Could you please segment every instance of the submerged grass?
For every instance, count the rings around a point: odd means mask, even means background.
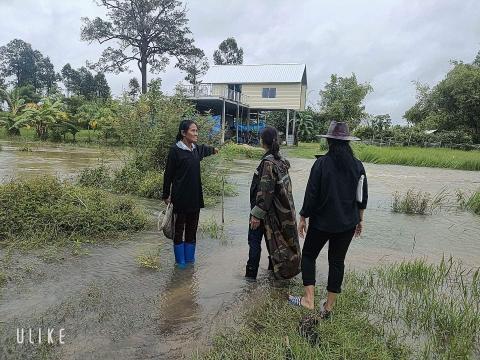
[[[101,190],[76,186],[59,180],[53,177],[44,176],[30,179],[23,179],[0,185],[0,242],[6,245],[15,244],[28,248],[37,247],[67,242],[91,242],[123,232],[137,231],[143,229],[147,223],[147,218],[144,212],[130,199],[113,195]]]
[[[397,213],[414,214],[424,215],[433,213],[433,212],[444,204],[446,200],[447,194],[446,189],[442,190],[433,196],[428,192],[416,191],[413,189],[409,189],[405,194],[401,194],[398,192],[393,193],[392,211]]]
[[[138,265],[138,266],[149,269],[154,270],[158,270],[160,266],[160,256],[158,251],[154,252],[153,251],[150,251],[140,254],[136,257],[136,261]]]
[[[475,359],[480,355],[480,277],[478,269],[467,269],[451,258],[432,265],[423,260],[407,261],[377,268],[361,273],[351,272],[346,275],[343,291],[338,299],[332,318],[328,320],[319,320],[315,313],[308,313],[307,318],[318,320],[308,328],[299,328],[300,321],[305,318],[306,310],[289,306],[284,296],[280,297],[271,292],[247,312],[240,328],[226,331],[215,339],[212,349],[197,358],[204,359]],[[296,285],[290,292],[302,292],[300,285]],[[316,304],[320,303],[320,297],[316,297]]]
[[[214,217],[210,217],[206,222],[202,222],[200,225],[200,230],[203,234],[208,236],[213,239],[218,239],[223,241],[226,240],[224,225],[217,222],[217,221]]]
[[[478,215],[480,215],[480,190],[477,191],[469,194],[461,191],[457,191],[457,199],[458,203],[462,209],[468,210]]]
[[[480,151],[466,151],[443,148],[398,147],[382,147],[353,143],[352,145],[354,152],[359,160],[370,163],[383,164],[391,164],[412,166],[446,168],[476,171],[480,171]],[[312,158],[316,155],[326,153],[318,143],[299,143],[299,147],[287,149],[287,154],[293,157]]]

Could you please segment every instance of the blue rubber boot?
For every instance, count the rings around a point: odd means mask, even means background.
[[[186,267],[185,258],[185,249],[183,241],[181,244],[174,245],[174,252],[176,265],[181,269],[183,269]]]
[[[196,244],[194,243],[185,242],[185,262],[188,263],[192,263],[192,265],[195,261],[195,254]]]

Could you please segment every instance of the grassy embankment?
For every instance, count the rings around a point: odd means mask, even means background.
[[[122,145],[115,139],[105,139],[98,131],[81,129],[76,135],[74,141],[73,135],[67,133],[65,139],[60,142],[54,142],[50,139],[46,140],[40,140],[36,135],[34,128],[24,128],[26,127],[20,129],[20,136],[8,136],[6,131],[4,128],[0,128],[0,140],[6,140],[10,141],[14,144],[36,143],[55,144],[74,144],[78,146],[90,147],[95,146],[113,146]]]
[[[480,355],[480,271],[465,269],[461,264],[449,259],[437,265],[431,265],[419,260],[380,267],[361,273],[351,272],[347,274],[342,293],[339,297],[332,318],[328,320],[320,320],[315,313],[288,305],[284,294],[280,296],[270,293],[254,306],[247,309],[239,328],[224,331],[215,338],[213,348],[206,353],[196,356],[200,359],[373,359],[475,359]],[[299,283],[290,291],[300,293],[301,287]],[[322,293],[316,300],[317,306],[326,294]]]
[[[391,164],[412,166],[445,168],[467,170],[480,171],[480,151],[466,151],[442,148],[397,147],[380,147],[353,143],[353,149],[357,157],[362,161],[370,163],[383,164]],[[308,158],[314,158],[315,155],[325,153],[325,151],[320,149],[319,143],[299,143],[298,147],[287,149],[286,154],[291,157]]]

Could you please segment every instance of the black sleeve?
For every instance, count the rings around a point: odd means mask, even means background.
[[[300,215],[308,219],[311,216],[315,206],[316,200],[319,196],[321,179],[321,161],[317,160],[312,167],[306,189],[302,208],[300,212]]]
[[[214,147],[208,146],[209,145],[205,145],[201,144],[203,145],[197,145],[198,152],[201,160],[203,158],[211,155],[214,154]]]
[[[363,190],[363,196],[362,201],[363,202],[359,203],[359,209],[366,209],[368,200],[368,189],[367,178],[365,170],[363,166],[363,164],[361,164],[361,175],[364,175]]]
[[[162,199],[167,199],[171,194],[170,195],[171,190],[171,186],[175,175],[175,168],[176,162],[175,149],[171,148],[168,155],[167,160],[166,166],[164,174],[163,190]]]

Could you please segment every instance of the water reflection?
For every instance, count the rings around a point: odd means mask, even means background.
[[[181,330],[186,331],[189,323],[195,322],[199,317],[200,307],[197,301],[198,293],[198,282],[196,278],[195,269],[193,265],[185,269],[178,269],[175,265],[172,270],[170,278],[165,288],[161,297],[161,306],[160,311],[161,321],[159,325],[159,334],[164,335],[181,334]]]

